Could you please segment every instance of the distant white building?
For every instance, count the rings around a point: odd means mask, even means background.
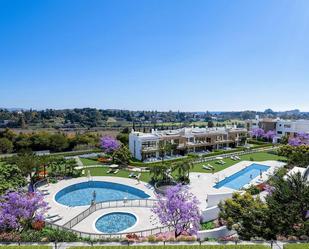
[[[309,135],[309,120],[290,120],[274,119],[264,118],[260,119],[258,116],[254,119],[248,120],[245,121],[247,130],[250,131],[256,128],[261,128],[266,132],[270,130],[274,130],[276,134],[273,140],[274,143],[279,143],[282,138],[282,137],[286,136],[290,138],[294,137],[299,133],[308,133]]]
[[[276,142],[279,142],[282,137],[285,136],[290,137],[288,138],[294,137],[298,134],[296,133],[308,133],[309,135],[309,120],[278,120],[276,123],[276,134],[275,138],[274,138]]]
[[[145,133],[132,131],[129,136],[129,148],[134,158],[141,160],[152,158],[156,158],[164,156],[169,156],[184,155],[191,152],[204,152],[225,147],[235,147],[244,144],[246,140],[247,130],[243,128],[239,128],[231,127],[227,128],[221,127],[215,128],[185,128],[173,130],[161,130],[163,131],[154,130],[150,133]],[[162,155],[162,148],[170,148],[164,150],[164,155]]]

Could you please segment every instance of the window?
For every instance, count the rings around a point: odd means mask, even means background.
[[[277,131],[277,134],[282,134],[282,131]]]

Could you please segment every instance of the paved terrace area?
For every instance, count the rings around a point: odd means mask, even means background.
[[[55,200],[55,196],[57,192],[68,186],[82,182],[89,181],[89,177],[80,177],[78,178],[70,179],[66,180],[62,180],[54,184],[51,183],[47,185],[40,187],[39,190],[47,190],[49,194],[45,196],[45,201],[47,201],[49,205],[50,209],[48,211],[48,215],[59,214],[62,219],[55,224],[62,225],[68,221],[89,207],[90,206],[83,206],[71,207],[65,206],[59,203]],[[154,191],[146,187],[147,184],[144,182],[139,182],[135,179],[115,177],[101,176],[97,176],[95,177],[91,177],[91,180],[96,181],[103,181],[117,183],[127,185],[132,187],[137,188],[143,191],[150,196],[150,199],[155,199]]]
[[[226,194],[235,192],[235,190],[226,187],[222,187],[218,189],[214,188],[214,186],[217,182],[222,180],[227,177],[228,177],[241,170],[254,163],[259,164],[265,165],[270,167],[267,172],[262,173],[262,180],[265,181],[269,178],[268,174],[272,174],[275,170],[285,165],[285,163],[277,161],[265,161],[261,162],[251,161],[241,161],[232,166],[220,171],[213,174],[211,173],[202,173],[194,172],[190,173],[190,191],[199,199],[200,203],[200,209],[203,210],[208,207],[207,201],[207,194],[221,194],[226,193]],[[259,176],[251,180],[249,184],[253,184],[261,177]],[[204,164],[207,165],[207,163]]]
[[[164,226],[159,222],[157,217],[152,214],[151,208],[141,207],[119,207],[115,208],[111,208],[99,210],[93,213],[89,216],[73,227],[71,228],[78,231],[93,233],[102,233],[96,229],[95,224],[97,219],[106,214],[113,212],[125,212],[133,214],[137,219],[136,224],[131,227],[125,230],[121,231],[121,233],[128,232],[128,233],[142,230],[146,230],[156,228]]]

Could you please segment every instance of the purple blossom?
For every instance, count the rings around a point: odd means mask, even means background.
[[[160,221],[164,225],[172,226],[175,230],[175,237],[185,233],[195,235],[199,229],[200,223],[200,214],[198,206],[199,202],[196,197],[192,194],[188,192],[188,188],[179,184],[178,185],[171,187],[166,191],[166,197],[161,196],[158,202],[155,206],[152,211],[157,215]]]
[[[302,140],[308,140],[309,138],[309,134],[308,134],[304,132],[299,132],[301,133],[297,133],[297,137]]]
[[[302,144],[302,142],[300,138],[296,137],[295,138],[291,138],[288,140],[288,144],[292,146],[298,146]]]
[[[263,129],[261,128],[255,128],[250,131],[251,136],[258,138],[259,138],[263,137],[265,133]]]
[[[103,138],[102,136],[100,143],[102,148],[105,153],[112,153],[120,147],[120,145],[119,141],[114,138],[110,136],[104,136]]]
[[[268,140],[272,140],[274,137],[276,133],[272,130],[270,130],[266,132],[263,136],[264,138]]]
[[[309,145],[309,134],[302,132],[298,133],[297,133],[295,137],[289,139],[288,143],[290,143],[288,144],[292,146]]]
[[[20,230],[25,227],[30,226],[33,221],[43,221],[43,216],[46,211],[47,207],[47,203],[43,199],[43,195],[36,192],[31,193],[29,192],[23,192],[10,192],[5,194],[0,197],[0,231],[15,230]]]

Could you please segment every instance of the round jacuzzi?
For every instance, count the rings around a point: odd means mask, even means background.
[[[103,233],[117,233],[125,230],[133,226],[134,226],[137,221],[137,220],[136,216],[130,213],[124,212],[113,212],[104,215],[97,219],[96,223],[95,221],[95,226],[97,230]]]
[[[90,181],[88,182],[83,182],[71,185],[60,190],[55,196],[55,200],[60,204],[72,207],[77,206],[81,206],[90,205],[93,199],[97,202],[117,200],[130,199],[145,199],[151,197],[143,191],[136,188],[121,184],[109,182],[99,181]]]

